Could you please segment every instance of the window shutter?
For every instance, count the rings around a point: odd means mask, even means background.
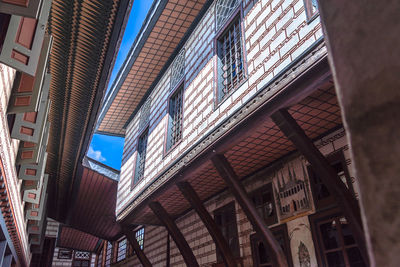
[[[25,190],[23,193],[23,201],[34,204],[39,204],[40,200],[40,197],[42,190],[47,188],[48,178],[48,174],[44,174],[46,175],[43,175],[38,184],[38,188],[36,189]]]
[[[45,122],[46,122],[50,106],[50,101],[48,98],[51,75],[47,73],[46,75],[42,91],[41,100],[39,106],[38,112],[29,112],[16,114],[14,124],[11,133],[11,137],[23,141],[30,142],[38,144],[41,139],[43,135],[44,130],[43,130]]]
[[[41,245],[43,238],[45,234],[46,226],[47,220],[46,222],[45,210],[47,202],[48,195],[47,193],[41,197],[44,199],[43,204],[42,201],[38,209],[36,204],[31,207],[36,206],[36,207],[32,208],[34,209],[28,208],[26,215],[26,219],[28,219],[28,227],[29,240],[31,245]],[[28,218],[29,214],[33,214],[38,214],[37,219],[35,215],[29,218]],[[30,229],[31,233],[29,231]]]
[[[40,9],[42,5],[45,0],[0,0],[0,13],[2,13],[21,16],[34,18],[38,18],[38,17],[40,13]]]
[[[44,132],[41,139],[39,143],[37,144],[30,142],[23,142],[25,141],[20,142],[18,153],[16,161],[16,165],[35,163],[38,163],[40,158],[41,154],[45,152],[47,146],[49,135],[50,126],[50,122],[48,120],[44,128]]]
[[[43,177],[47,160],[47,152],[44,152],[40,162],[37,164],[22,164],[20,167],[18,174],[18,178],[23,180],[22,189],[23,191],[27,190],[36,189],[38,188],[40,181],[41,178]]]
[[[7,32],[0,55],[0,62],[25,73],[34,76],[36,72],[37,67],[45,33],[48,18],[51,5],[51,1],[45,1],[42,8],[38,19],[13,15],[11,17]]]
[[[44,89],[45,76],[49,74],[46,73],[48,59],[51,48],[52,41],[52,37],[47,34],[44,38],[43,45],[40,57],[36,74],[34,77],[25,73],[17,72],[13,85],[12,92],[9,103],[7,113],[12,114],[18,113],[29,112],[33,112],[38,110],[40,95],[42,88]]]
[[[48,195],[46,191],[47,190],[47,186],[43,186],[40,198],[40,200],[39,204],[36,204],[26,203],[26,210],[25,219],[30,220],[41,221],[44,214],[44,208],[46,204]]]

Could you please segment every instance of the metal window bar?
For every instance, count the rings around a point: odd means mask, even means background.
[[[140,229],[136,231],[135,236],[139,245],[142,250],[143,250],[144,246],[144,227],[140,228]]]
[[[139,139],[138,146],[137,162],[136,167],[135,183],[142,179],[144,175],[145,165],[146,152],[148,135],[148,130],[146,130]]]
[[[223,86],[221,94],[221,99],[232,91],[236,87],[240,84],[244,77],[243,64],[243,59],[242,42],[241,37],[240,22],[238,18],[230,27],[220,40],[222,45],[221,55],[222,61],[222,72]]]
[[[182,137],[182,129],[183,107],[183,84],[171,98],[170,101],[170,121],[171,119],[170,125],[170,129],[169,144],[168,149],[170,148],[178,142]]]
[[[124,260],[126,258],[127,246],[127,241],[128,240],[124,239],[119,242],[118,243],[117,258],[117,262]]]
[[[105,266],[108,267],[111,265],[112,248],[112,244],[111,242],[107,242],[107,248],[106,253]]]

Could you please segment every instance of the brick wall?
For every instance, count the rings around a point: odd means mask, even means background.
[[[139,134],[138,124],[140,113],[139,111],[127,127],[117,204],[117,214],[147,185],[171,165],[178,156],[187,151],[203,136],[207,134],[226,118],[239,108],[251,97],[321,37],[322,33],[319,17],[310,22],[307,20],[302,0],[279,0],[262,1],[246,0],[244,4],[244,8],[242,24],[244,31],[245,56],[247,65],[247,76],[245,82],[220,104],[215,103],[215,72],[216,56],[214,50],[214,39],[216,34],[215,23],[215,3],[211,5],[184,45],[186,49],[183,136],[182,141],[167,153],[164,151],[168,119],[167,112],[167,102],[170,91],[170,69],[168,69],[150,94],[152,101],[151,106],[146,164],[144,179],[131,190],[131,186],[136,159],[136,147]]]
[[[216,248],[212,239],[204,225],[197,214],[192,210],[187,213],[176,220],[179,229],[180,229],[192,250],[201,267],[212,266],[216,261]],[[312,267],[317,267],[316,254],[309,223],[308,216],[315,213],[314,203],[311,200],[311,205],[309,209],[296,216],[284,219],[280,214],[276,223],[268,227],[274,227],[282,224],[286,224],[290,241],[290,247],[294,266],[299,266],[298,248],[301,241],[307,248],[310,255],[310,263]],[[166,230],[162,227],[147,226],[145,233],[145,253],[154,266],[165,266],[166,252]],[[325,156],[327,156],[339,150],[343,151],[347,166],[353,183],[357,183],[352,169],[349,151],[347,143],[344,129],[340,129],[314,142],[315,144]],[[235,201],[237,226],[239,235],[240,251],[241,257],[243,261],[243,266],[253,266],[250,237],[254,232],[250,223],[240,206]],[[265,172],[261,171],[243,182],[247,192],[251,192],[272,181],[274,194],[275,204],[278,210],[277,193],[277,179],[275,171]],[[303,157],[296,154],[283,159],[279,164],[276,164],[279,171],[285,173],[289,168],[295,171],[299,178],[303,172],[303,166],[309,165]],[[227,190],[209,200],[204,204],[210,215],[217,209],[235,200]],[[176,267],[182,267],[186,266],[180,253],[172,239],[170,241],[170,265]],[[139,261],[135,255],[129,259],[115,266],[141,266]],[[310,184],[306,184],[307,188],[311,194]],[[353,189],[357,189],[356,185]]]

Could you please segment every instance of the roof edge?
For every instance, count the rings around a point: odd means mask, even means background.
[[[169,0],[156,0],[152,5],[143,23],[141,28],[132,45],[124,62],[120,68],[114,81],[102,104],[100,112],[95,128],[97,129],[103,120],[108,110],[120,89],[125,79],[144,45],[161,14]],[[113,135],[113,132],[108,134]]]

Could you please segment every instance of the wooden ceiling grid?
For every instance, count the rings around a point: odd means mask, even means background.
[[[50,59],[50,72],[52,76],[50,91],[50,98],[52,102],[49,117],[51,123],[46,172],[50,174],[49,185],[49,209],[51,217],[63,221],[65,208],[69,200],[69,195],[72,185],[72,180],[76,171],[86,133],[92,130],[87,128],[94,108],[94,103],[102,73],[104,65],[120,1],[121,0],[53,0],[48,26],[48,31],[54,38],[52,51]]]
[[[253,133],[237,143],[233,142],[232,146],[225,154],[225,155],[239,177],[245,177],[252,174],[288,154],[296,150],[294,146],[269,118],[256,129],[254,129]],[[315,92],[298,103],[290,107],[289,111],[306,133],[310,139],[314,139],[342,125],[340,109],[332,82],[328,82],[316,90]],[[209,160],[207,163],[199,167],[193,175],[183,178],[190,183],[202,200],[205,200],[226,188],[225,184]],[[176,186],[172,186],[155,200],[160,202],[170,215],[176,217],[188,210],[190,206]],[[132,223],[151,224],[157,224],[158,220],[147,206],[140,210]]]
[[[98,128],[98,131],[122,135],[125,133],[124,126],[142,99],[145,94],[158,76],[161,70],[165,65],[203,6],[206,0],[170,0],[152,29],[150,34],[145,42],[121,86],[117,94],[108,109]]]

